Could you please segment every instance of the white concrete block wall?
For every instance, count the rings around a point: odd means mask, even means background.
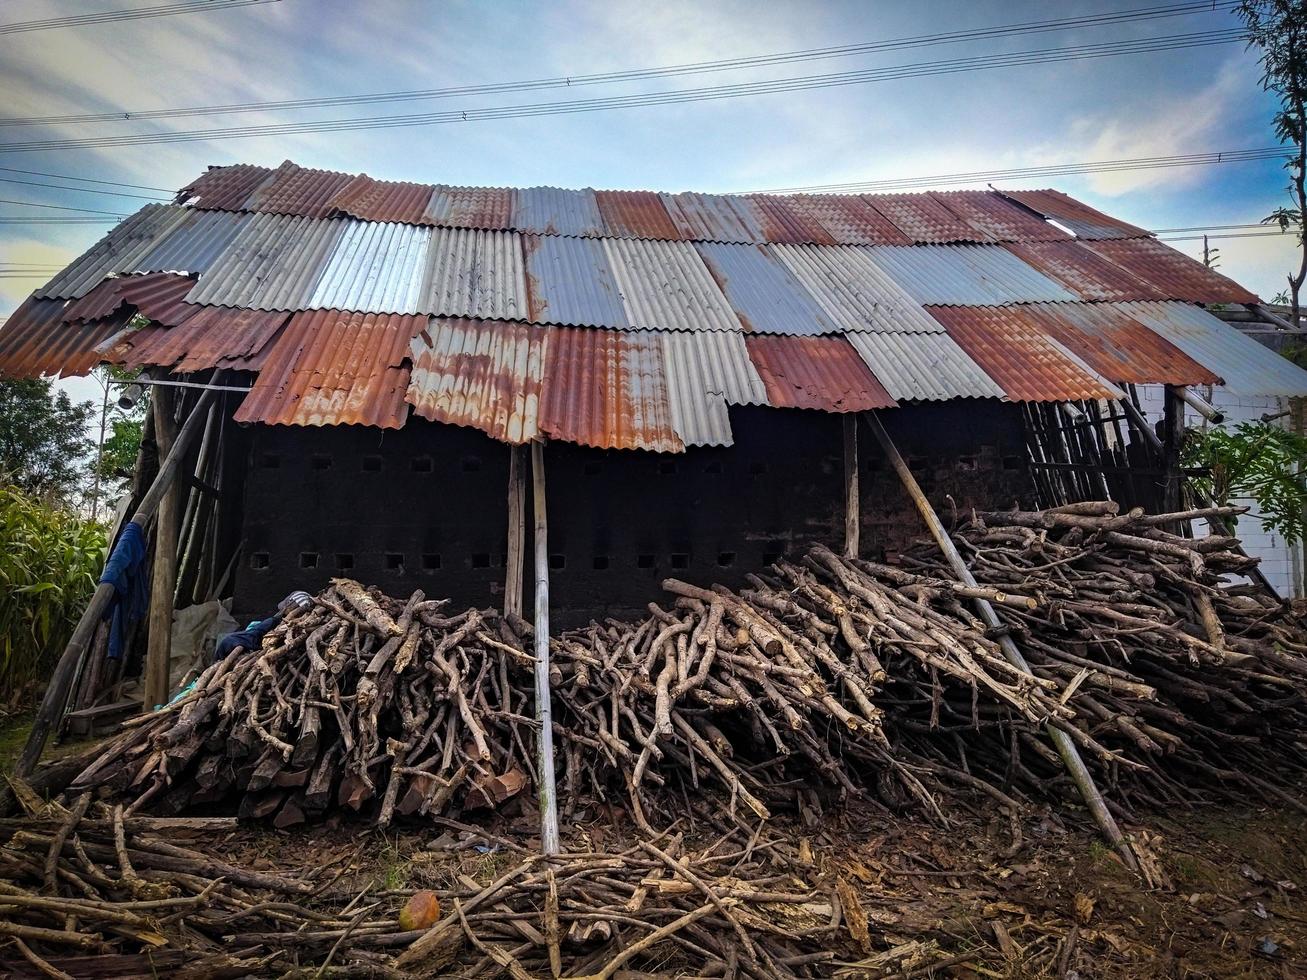
[[[1259,558],[1262,572],[1282,596],[1302,598],[1305,594],[1301,544],[1289,546],[1279,534],[1267,531],[1258,519],[1256,505],[1251,499],[1236,499],[1236,503],[1252,508],[1249,513],[1240,517],[1237,528],[1237,534],[1248,554]],[[1226,415],[1225,426],[1232,426],[1244,421],[1256,421],[1267,415],[1276,415],[1289,409],[1288,399],[1269,396],[1234,396],[1218,386],[1213,389],[1211,402]],[[1159,385],[1138,387],[1142,410],[1155,423],[1163,417],[1164,388]],[[1199,427],[1205,420],[1191,409],[1187,409],[1186,425]],[[1288,425],[1288,416],[1277,420],[1276,424]]]

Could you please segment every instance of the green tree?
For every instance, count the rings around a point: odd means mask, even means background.
[[[102,400],[98,415],[98,432],[94,454],[90,464],[91,486],[88,493],[92,520],[99,516],[100,504],[106,496],[120,493],[134,466],[142,436],[149,396],[137,399],[134,405],[124,408],[117,402],[123,383],[134,380],[139,372],[128,372],[111,365],[102,365],[92,374],[102,387]]]
[[[74,500],[84,478],[86,457],[91,446],[86,434],[86,427],[95,410],[90,402],[74,403],[64,391],[54,391],[52,382],[46,379],[18,379],[0,378],[0,477],[26,491],[67,503]]]
[[[1263,526],[1282,535],[1289,544],[1304,539],[1304,516],[1307,512],[1307,476],[1302,469],[1302,461],[1307,458],[1307,438],[1268,422],[1240,422],[1233,430],[1217,427],[1187,432],[1184,450],[1185,466],[1206,469],[1209,475],[1195,478],[1193,482],[1221,507],[1238,498],[1251,498],[1256,502]]]
[[[1288,276],[1290,320],[1295,326],[1301,326],[1300,292],[1307,277],[1307,250],[1304,246],[1304,232],[1307,227],[1307,64],[1307,4],[1302,0],[1242,0],[1237,9],[1247,28],[1250,48],[1259,49],[1263,74],[1261,82],[1264,90],[1276,93],[1281,107],[1274,116],[1273,125],[1280,141],[1291,146],[1292,151],[1285,165],[1290,175],[1288,189],[1292,205],[1279,208],[1263,221],[1279,225],[1282,231],[1296,230],[1301,255],[1297,270]]]

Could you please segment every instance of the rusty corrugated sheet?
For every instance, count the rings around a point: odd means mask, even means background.
[[[584,236],[598,237],[603,234],[603,222],[592,189],[572,190],[553,187],[533,187],[514,189],[511,225],[518,232],[543,235]]]
[[[540,407],[540,430],[552,438],[600,448],[643,449],[659,452],[681,452],[685,447],[673,428],[662,346],[656,331],[620,331],[551,327],[547,343]]]
[[[1056,190],[1004,190],[999,193],[1065,226],[1080,238],[1093,239],[1141,237],[1149,235],[1147,231],[1105,214]]]
[[[746,198],[694,193],[660,195],[680,238],[692,241],[746,243],[761,243],[766,241],[759,216]]]
[[[868,245],[909,245],[914,241],[859,195],[822,195],[798,195],[792,199],[800,201],[807,212],[825,228],[833,241],[839,244]]]
[[[444,227],[489,230],[508,230],[512,228],[513,192],[512,188],[490,188],[435,185],[425,213],[425,220]]]
[[[862,195],[865,202],[887,218],[913,243],[988,242],[988,236],[969,225],[947,207],[926,193],[906,194],[876,194]]]
[[[354,175],[316,169],[302,168],[286,160],[268,181],[251,194],[245,205],[245,209],[257,212],[312,217],[326,217],[331,211],[332,199],[354,180]]]
[[[435,315],[460,316],[490,319],[525,320],[528,315],[528,294],[521,236],[514,232],[508,232],[454,228],[435,228],[432,232],[428,255],[419,290],[419,310]]]
[[[1029,265],[1063,285],[1081,299],[1093,302],[1115,302],[1166,299],[1162,291],[1131,274],[1128,270],[1074,241],[1005,243],[1005,247]]]
[[[833,245],[836,241],[819,219],[818,215],[808,208],[804,199],[798,196],[776,196],[758,194],[748,196],[762,224],[764,239],[771,243]]]
[[[839,332],[839,328],[789,270],[762,245],[745,245],[721,243],[697,243],[696,247],[746,332],[803,335],[811,336]]]
[[[864,247],[862,251],[894,281],[922,305],[994,306],[1038,302],[1074,302],[1074,295],[999,245],[918,245],[907,247],[879,246]]]
[[[223,307],[190,307],[177,325],[169,327],[149,325],[124,331],[103,352],[105,360],[131,370],[152,366],[165,367],[177,374],[216,368],[257,371],[262,367],[273,339],[291,314],[278,311],[235,310]]]
[[[112,277],[104,280],[84,295],[68,304],[64,314],[64,321],[71,323],[88,323],[108,317],[122,306],[124,302],[120,292],[121,277]]]
[[[67,266],[44,286],[33,294],[41,298],[76,298],[84,295],[108,276],[139,271],[153,271],[139,268],[139,261],[192,214],[187,208],[171,205],[150,204],[123,221],[86,252]]]
[[[897,404],[849,342],[843,337],[771,336],[749,335],[745,340],[750,357],[765,387],[770,405],[780,408],[804,408],[836,413],[854,412],[893,407]]]
[[[601,243],[607,256],[628,321],[634,328],[645,329],[697,331],[741,331],[740,323],[696,250],[687,242],[646,239],[606,239]]]
[[[204,174],[180,190],[177,196],[177,203],[190,203],[197,208],[230,211],[242,210],[247,200],[264,182],[272,179],[277,172],[269,168],[244,164],[230,166],[212,167]]]
[[[123,302],[144,317],[163,326],[173,326],[184,320],[193,312],[184,301],[195,284],[195,277],[164,272],[119,278],[118,292]]]
[[[513,444],[523,444],[538,436],[541,393],[546,347],[551,331],[547,328],[516,322],[434,318],[411,342],[412,367],[406,398],[415,413],[429,420],[477,428],[495,439]]]
[[[1069,239],[1068,234],[1017,204],[992,191],[949,191],[945,192],[931,192],[931,196],[987,237],[999,242],[1016,241],[1048,241]]]
[[[136,264],[136,270],[145,272],[162,271],[193,273],[206,273],[218,257],[229,246],[248,219],[247,214],[222,211],[193,210],[180,223],[157,242]]]
[[[522,238],[528,297],[528,318],[531,322],[564,325],[595,326],[622,329],[630,327],[615,278],[602,242],[592,238],[523,234]]]
[[[1029,306],[991,307],[955,307],[935,306],[926,309],[946,326],[949,334],[1002,388],[1010,399],[1022,401],[1056,401],[1114,397],[1117,393],[1108,388],[1093,371],[1047,333],[1033,318]]]
[[[603,221],[605,235],[616,238],[675,240],[680,237],[676,227],[668,213],[659,194],[648,191],[595,191],[595,200]]]
[[[946,400],[958,398],[1003,398],[1005,393],[984,371],[940,326],[939,332],[921,333],[887,332],[878,333],[860,332],[846,334],[847,339],[892,397],[898,400]]]
[[[1153,238],[1118,238],[1086,241],[1085,246],[1101,256],[1115,263],[1159,290],[1165,299],[1201,303],[1258,303],[1258,297],[1226,277]]]
[[[370,222],[343,220],[344,230],[328,255],[306,307],[367,312],[420,313],[422,279],[428,264],[428,251],[433,228],[390,222]]]
[[[86,374],[102,360],[97,351],[125,328],[126,314],[87,323],[62,323],[68,302],[60,299],[29,298],[14,311],[0,328],[0,374],[12,377],[33,377],[52,375],[66,377]]]
[[[427,224],[426,212],[434,189],[432,185],[378,180],[363,174],[352,179],[330,202],[329,213],[342,215],[370,221]]]
[[[404,397],[409,385],[409,353],[411,341],[428,322],[425,316],[314,311],[293,314],[272,346],[254,385],[234,415],[235,421],[308,426],[357,424],[388,428],[402,428],[409,411]]]

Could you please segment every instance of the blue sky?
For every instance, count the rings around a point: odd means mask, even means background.
[[[173,188],[214,163],[299,164],[424,182],[734,191],[1270,146],[1273,100],[1259,90],[1255,56],[1233,43],[1202,48],[865,84],[679,105],[422,127],[109,148],[10,153],[0,144],[0,166]],[[717,2],[462,2],[284,0],[257,6],[89,27],[0,35],[0,113],[9,117],[145,109],[429,88],[642,68],[955,31],[1155,5],[1157,0],[1062,2]],[[1143,22],[955,44],[711,75],[439,101],[165,120],[0,128],[0,142],[178,130],[515,104],[647,92],[1235,27],[1233,14],[1206,12]],[[1283,201],[1285,176],[1276,162],[1039,178],[1005,186],[1054,186],[1146,228],[1254,222]],[[106,230],[92,225],[0,225],[0,264],[63,264]],[[1267,298],[1281,288],[1296,251],[1287,237],[1220,240],[1221,269]],[[0,182],[0,198],[128,213],[144,201]],[[0,23],[147,5],[146,0],[96,0],[86,3],[10,0],[0,5]],[[0,277],[0,316],[41,283]],[[58,215],[63,212],[0,204],[0,216]],[[1201,245],[1175,244],[1194,255]]]

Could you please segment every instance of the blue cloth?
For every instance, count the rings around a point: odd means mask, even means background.
[[[109,636],[108,655],[109,659],[120,659],[123,655],[128,633],[133,626],[142,619],[148,609],[149,597],[149,585],[146,564],[147,552],[142,528],[136,522],[129,522],[124,528],[111,554],[99,581],[113,585],[115,596],[103,618],[112,617]]]
[[[280,613],[265,620],[251,624],[244,630],[231,633],[221,638],[216,644],[214,658],[215,662],[223,659],[239,647],[248,650],[258,649],[265,635],[283,621]]]

